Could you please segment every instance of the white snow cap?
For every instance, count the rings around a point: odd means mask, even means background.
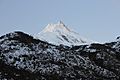
[[[78,33],[74,32],[67,27],[62,21],[60,21],[56,24],[48,24],[39,34],[38,32],[37,38],[41,39],[39,40],[48,41],[46,42],[51,43],[57,45],[58,45],[62,44],[68,46],[75,45],[79,45],[88,44],[89,42],[89,44],[93,42],[91,41],[86,39],[80,36]]]
[[[43,31],[44,32],[54,32],[58,30],[60,31],[69,32],[70,31],[65,25],[62,21],[60,21],[56,24],[48,24]]]

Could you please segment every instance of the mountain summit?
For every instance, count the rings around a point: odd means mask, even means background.
[[[53,44],[58,45],[62,44],[65,45],[69,46],[74,45],[79,45],[89,43],[90,43],[92,42],[82,37],[77,33],[68,28],[61,20],[60,22],[59,22],[56,24],[48,24],[39,34],[38,32],[37,38],[39,38],[41,40],[46,41]]]
[[[65,33],[70,32],[70,29],[67,28],[67,26],[65,26],[65,24],[61,21],[56,24],[48,24],[43,31],[44,32],[58,32],[56,31],[63,32],[67,32]]]

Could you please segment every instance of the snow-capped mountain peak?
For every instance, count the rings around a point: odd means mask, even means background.
[[[53,44],[58,45],[62,44],[65,45],[69,46],[74,45],[80,45],[84,43],[85,45],[85,43],[89,43],[92,42],[82,37],[77,33],[68,28],[61,20],[60,22],[59,22],[56,24],[48,24],[39,34],[38,32],[37,38],[39,38],[41,40],[46,41]]]
[[[67,26],[65,26],[65,24],[61,21],[56,24],[49,24],[44,28],[42,32],[45,32],[43,33],[48,32],[55,32],[60,31],[58,32],[62,31],[60,32],[66,32],[66,33],[70,32],[70,29],[67,28]]]

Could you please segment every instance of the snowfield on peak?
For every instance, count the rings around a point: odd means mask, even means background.
[[[61,22],[59,22],[56,24],[48,24],[41,32],[36,35],[36,39],[37,38],[41,40],[49,42],[47,43],[51,43],[57,45],[58,45],[62,44],[67,46],[76,45],[80,45],[93,43],[93,41],[89,40],[86,39],[82,37],[77,33],[68,28],[64,23],[60,21]]]

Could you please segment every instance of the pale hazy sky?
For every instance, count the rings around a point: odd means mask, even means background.
[[[106,41],[110,41],[115,40],[115,39],[119,34],[120,36],[120,0],[0,0],[0,35],[7,34],[5,33],[12,32],[18,30],[26,32],[33,35],[34,34],[38,33],[49,23],[56,23],[60,20],[61,20],[68,26],[74,30],[75,30],[82,36],[93,40],[102,42]]]

